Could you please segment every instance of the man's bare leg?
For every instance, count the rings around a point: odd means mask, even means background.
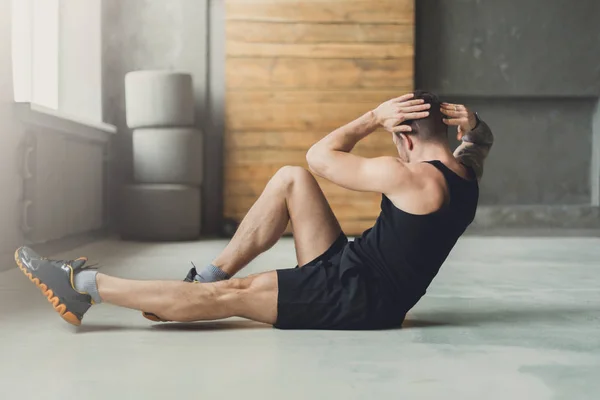
[[[21,271],[37,286],[63,319],[74,325],[80,325],[84,315],[92,305],[104,302],[123,307],[141,310],[149,310],[167,320],[180,321],[212,320],[236,316],[273,324],[277,318],[278,281],[276,272],[269,272],[244,278],[214,283],[202,284],[174,281],[141,281],[127,280],[108,276],[91,269],[84,269],[87,259],[81,258],[74,260],[53,260],[42,257],[26,246],[15,251],[15,260]]]
[[[149,311],[167,320],[181,322],[187,322],[205,320],[214,320],[237,316],[274,325],[277,318],[277,297],[278,293],[276,272],[268,272],[240,279],[233,279],[221,282],[200,284],[174,281],[143,281],[127,280],[113,277],[98,273],[97,278],[98,290],[103,301],[114,305],[133,309]]]
[[[85,259],[70,261],[44,259],[27,247],[16,250],[15,259],[24,273],[39,287],[63,318],[76,325],[80,324],[84,314],[91,305],[103,301],[117,305],[146,311],[161,319],[187,321],[223,318],[235,315],[273,324],[277,317],[277,273],[273,272],[243,279],[211,284],[196,284],[185,282],[145,282],[124,280],[100,274],[93,270],[82,270]],[[287,167],[281,169],[268,184],[264,192],[245,218],[236,234],[221,256],[214,262],[232,276],[255,257],[276,243],[290,221],[294,230],[298,264],[303,265],[325,252],[339,236],[341,229],[316,181],[308,171],[298,167]]]
[[[235,274],[261,253],[269,249],[281,238],[289,221],[292,226],[296,250],[297,263],[301,266],[316,258],[328,249],[340,235],[341,228],[315,178],[305,168],[288,166],[281,169],[272,177],[259,198],[242,221],[235,235],[221,254],[212,263],[231,276]]]
[[[221,254],[213,261],[213,265],[200,272],[202,282],[213,282],[224,278],[209,275],[207,280],[204,273],[213,274],[216,266],[219,274],[225,273],[229,277],[233,276],[260,254],[270,248],[281,238],[287,226],[291,221],[296,249],[297,263],[301,266],[313,260],[326,251],[340,235],[341,228],[315,178],[305,168],[288,166],[280,169],[269,181],[260,197],[251,208],[241,223],[233,238]],[[163,321],[167,317],[144,309],[144,316],[154,321]]]

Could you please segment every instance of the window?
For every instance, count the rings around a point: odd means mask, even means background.
[[[101,0],[12,0],[12,44],[14,101],[27,103],[56,111],[61,114],[92,122],[102,122],[101,77],[102,73],[101,56]]]

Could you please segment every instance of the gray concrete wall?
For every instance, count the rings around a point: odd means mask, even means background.
[[[23,235],[21,231],[21,204],[22,199],[21,152],[24,133],[23,128],[17,119],[14,112],[14,103],[12,80],[11,37],[11,0],[0,0],[0,136],[0,271],[7,269],[14,266],[14,261],[12,255],[15,248],[23,243]]]
[[[590,204],[590,181],[592,134],[592,121],[591,116],[595,106],[595,100],[575,98],[558,99],[554,98],[541,98],[537,99],[523,98],[484,98],[472,97],[466,98],[451,96],[451,100],[464,102],[477,111],[493,128],[496,138],[493,150],[486,162],[484,178],[481,182],[480,205],[536,205]]]
[[[600,14],[600,2],[593,0],[570,1],[566,0],[499,1],[461,0],[418,0],[417,5],[416,86],[438,93],[444,100],[462,102],[471,106],[492,126],[496,136],[496,143],[488,161],[481,187],[481,205],[487,206],[485,218],[480,219],[480,225],[526,226],[534,222],[527,216],[534,213],[538,222],[546,217],[559,227],[563,222],[554,220],[554,214],[576,219],[582,206],[591,207],[593,200],[598,198],[598,156],[598,123],[593,123],[600,91],[600,26],[597,19]],[[595,219],[586,218],[581,226],[600,225]],[[571,206],[575,212],[557,212]],[[569,220],[565,224],[576,227],[578,222]],[[583,214],[592,216],[598,214],[591,211]],[[495,206],[502,212],[493,212]],[[523,212],[523,206],[531,211]]]
[[[131,131],[126,127],[125,110],[124,76],[128,71],[147,69],[169,69],[191,73],[194,79],[197,125],[205,132],[205,155],[198,154],[205,159],[205,178],[203,188],[203,231],[214,231],[217,221],[215,212],[205,212],[207,208],[213,207],[220,197],[220,186],[216,182],[220,181],[221,166],[213,167],[215,154],[220,154],[220,135],[214,135],[207,107],[208,88],[207,83],[208,58],[207,54],[208,4],[207,0],[167,0],[163,1],[143,0],[103,0],[103,64],[104,120],[118,127],[119,133],[112,144],[111,175],[112,179],[111,184],[113,196],[111,209],[113,217],[119,214],[118,188],[123,182],[133,182],[132,153],[132,140]]]
[[[600,2],[593,0],[515,0],[493,1],[471,0],[417,0],[417,83],[427,86],[434,91],[449,95],[492,96],[524,96],[597,97],[600,93],[600,54],[597,50],[600,43],[600,25],[597,20],[600,13]]]

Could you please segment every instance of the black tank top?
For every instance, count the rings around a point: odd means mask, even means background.
[[[449,199],[438,211],[424,215],[415,215],[400,210],[383,194],[381,205],[381,212],[374,226],[348,244],[344,252],[344,257],[347,262],[364,267],[375,280],[379,288],[379,293],[398,306],[403,307],[405,312],[412,308],[424,294],[459,238],[474,219],[478,201],[479,190],[476,178],[468,180],[461,177],[447,167],[441,161],[428,161],[444,175],[448,186]]]

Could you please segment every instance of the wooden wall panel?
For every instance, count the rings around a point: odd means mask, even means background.
[[[233,41],[229,41],[226,51],[226,56],[239,57],[279,57],[302,58],[332,59],[347,58],[358,58],[367,57],[373,59],[394,59],[413,56],[413,47],[409,44],[365,43],[319,43],[315,44],[277,43],[252,43]]]
[[[414,0],[270,0],[226,0],[226,53],[225,216],[240,220],[260,194],[271,176],[285,164],[306,166],[305,155],[309,147],[332,130],[350,121],[384,101],[413,89],[414,69]],[[372,225],[379,212],[380,195],[350,191],[318,178],[320,184],[345,232],[352,235],[359,234]],[[357,145],[356,153],[366,157],[395,154],[389,133],[381,131],[373,134]]]
[[[304,151],[326,135],[328,132],[316,130],[318,131],[296,132],[262,132],[240,131],[234,131],[226,138],[225,145],[229,151],[239,149],[270,149],[302,150]],[[384,131],[370,136],[359,143],[357,147],[359,150],[366,146],[383,151],[389,150],[390,144],[390,134]]]
[[[266,24],[262,22],[229,20],[226,27],[226,33],[228,40],[239,42],[254,43],[348,43],[358,44],[360,43],[413,44],[413,32],[404,25],[394,24],[335,23],[322,24],[306,23],[273,22]]]
[[[250,21],[291,23],[296,22],[329,23],[346,23],[351,22],[383,24],[388,23],[414,25],[414,0],[276,0],[226,0],[226,20],[231,21]]]
[[[404,57],[397,59],[327,59],[262,57],[236,57],[228,56],[226,60],[226,90],[231,91],[236,91],[262,89],[327,90],[352,89],[395,89],[401,92],[409,90],[413,87],[414,67],[414,57]]]

